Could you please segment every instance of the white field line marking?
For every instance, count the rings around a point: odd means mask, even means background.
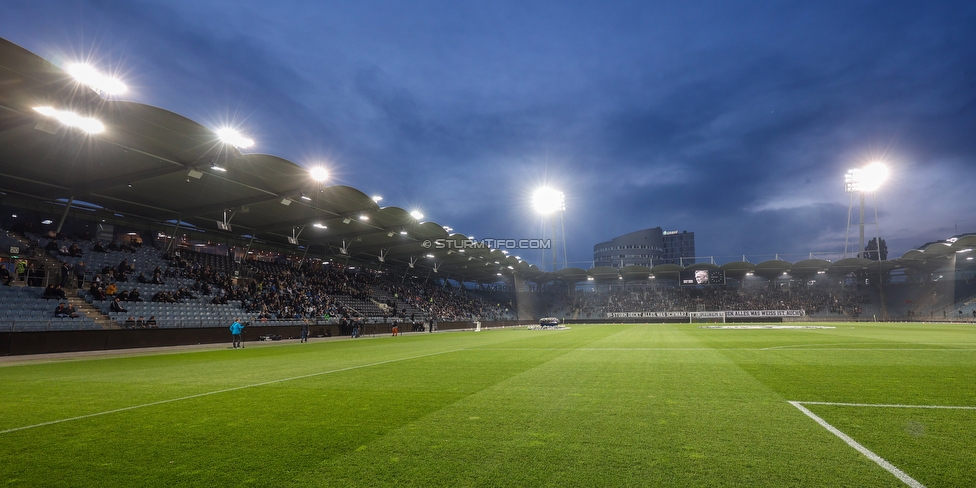
[[[811,347],[764,347],[760,348],[738,348],[733,350],[746,351],[787,351],[791,352],[822,351],[929,351],[938,352],[965,351],[969,352],[976,351],[976,348],[970,347],[949,347],[945,348],[939,347],[821,347],[817,348]],[[724,351],[728,349],[716,349],[716,351]]]
[[[828,347],[834,345],[857,346],[886,345],[892,345],[909,344],[904,342],[878,343],[871,343],[860,342],[856,343],[825,343],[803,344],[799,344],[776,346],[766,347],[761,350],[796,349],[808,348],[816,346],[823,346],[828,349],[847,350],[845,349]],[[971,345],[976,343],[912,343],[912,345],[919,346],[925,345],[934,346]],[[863,347],[859,349],[875,349],[873,348]],[[917,348],[916,349],[927,350],[930,348]],[[957,349],[960,350],[972,350],[970,349]],[[948,349],[956,350],[956,348],[950,348]],[[938,351],[943,349],[934,349]],[[881,350],[888,350],[886,349],[878,349]]]
[[[914,488],[925,488],[925,486],[899,469],[868,449],[803,406],[798,402],[790,401],[788,402],[833,434],[895,476],[907,485]]]
[[[842,406],[857,407],[894,408],[907,408],[930,409],[946,409],[969,410],[976,410],[976,406],[952,406],[930,405],[918,405],[896,404],[875,404],[853,403],[827,402],[806,401],[801,402],[794,402],[798,404],[815,405]]]
[[[192,399],[212,395],[295,380],[365,368],[391,363],[462,351],[463,349],[454,350],[382,361],[368,364],[349,367],[268,381],[197,394],[138,405],[126,407],[68,418],[8,429],[0,431],[0,434],[4,434],[40,427],[116,413],[169,403]]]

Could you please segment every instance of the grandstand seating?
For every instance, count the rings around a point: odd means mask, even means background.
[[[78,311],[81,316],[76,318],[59,318],[52,316],[59,300],[42,298],[43,289],[37,287],[15,286],[0,286],[0,301],[3,305],[0,309],[0,331],[36,331],[57,330],[100,329],[93,318],[85,315],[83,310]]]
[[[93,252],[92,242],[78,242],[83,257],[64,256],[53,250],[46,254],[70,265],[86,261],[86,280],[91,280],[106,267],[115,268],[124,259],[135,269],[127,282],[118,282],[119,292],[139,288],[143,302],[124,302],[126,312],[111,312],[110,301],[97,302],[85,287],[75,292],[121,328],[132,325],[126,321],[155,318],[158,328],[225,327],[235,319],[271,325],[299,325],[303,319],[276,317],[304,312],[309,302],[292,301],[304,293],[306,285],[328,290],[326,302],[314,302],[320,315],[326,308],[332,317],[346,313],[373,323],[390,321],[391,305],[395,303],[398,317],[425,320],[434,315],[440,320],[503,320],[515,318],[514,295],[480,292],[409,280],[362,269],[352,272],[338,268],[319,270],[298,270],[277,262],[235,262],[231,257],[184,250],[180,250],[179,266],[150,245],[136,248],[134,252],[119,251]],[[720,288],[640,287],[598,292],[541,292],[526,300],[532,302],[526,309],[536,314],[569,319],[604,318],[608,312],[653,311],[689,311],[759,309],[804,309],[811,318],[828,319],[882,316],[878,289],[871,287],[858,288],[798,287],[783,289],[769,285],[744,288]],[[31,286],[0,287],[0,330],[11,331],[100,329],[91,313],[72,320],[52,317],[56,301],[42,298],[42,288]],[[976,299],[953,299],[953,292],[939,289],[940,283],[889,285],[887,315],[940,319],[944,308],[947,320],[971,320]],[[181,288],[192,288],[202,269],[217,280],[210,297],[193,290],[197,297],[174,303],[151,302],[157,292],[175,293]],[[262,282],[265,296],[271,289],[278,298],[256,302],[247,288],[231,284],[230,276],[254,278]],[[141,273],[150,278],[155,267],[165,270],[164,284],[139,283],[133,278]],[[0,246],[24,247],[24,241],[6,232],[1,232]],[[52,239],[28,234],[42,250]],[[966,285],[955,289],[956,298],[963,293],[971,295],[976,285]],[[210,303],[214,295],[229,297],[226,304]],[[928,316],[918,315],[918,308],[925,308]],[[220,282],[234,290],[221,290]],[[945,303],[932,301],[938,295]],[[71,242],[56,241],[58,247]]]

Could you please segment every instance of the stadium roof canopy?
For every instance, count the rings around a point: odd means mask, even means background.
[[[332,186],[315,181],[307,169],[283,158],[262,154],[247,154],[221,140],[214,130],[182,116],[157,107],[103,97],[55,65],[6,40],[0,39],[0,190],[7,201],[25,200],[38,208],[64,209],[70,200],[76,212],[93,212],[89,217],[134,225],[147,225],[162,232],[173,232],[177,221],[183,231],[206,233],[208,240],[242,243],[253,237],[260,247],[301,253],[306,246],[309,256],[345,260],[351,263],[393,266],[465,281],[496,282],[518,269],[526,276],[538,275],[538,269],[496,250],[471,246],[472,242],[460,234],[449,235],[441,224],[420,221],[400,207],[381,207],[362,191],[346,186]],[[93,134],[65,124],[39,106],[98,120],[105,130]],[[232,231],[219,229],[226,222]]]

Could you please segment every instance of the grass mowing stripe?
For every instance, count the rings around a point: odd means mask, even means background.
[[[791,403],[816,405],[839,406],[860,407],[893,408],[904,408],[927,409],[946,409],[969,410],[976,410],[976,406],[952,406],[930,405],[887,404],[876,404],[854,403],[826,402],[812,401],[799,401]]]
[[[711,351],[715,348],[704,347],[700,348],[689,348],[677,347],[671,348],[667,347],[651,348],[645,348],[637,347],[633,348],[615,347],[600,348],[592,347],[583,347],[575,348],[571,347],[555,348],[542,348],[532,347],[518,348],[508,347],[504,348],[487,346],[479,349],[494,351],[536,351],[540,350],[557,351]]]
[[[904,483],[913,488],[925,488],[925,486],[904,472],[862,445],[809,410],[796,401],[790,401],[788,402],[833,434],[895,476]]]
[[[73,417],[3,430],[0,434],[4,434],[46,426],[127,411],[202,397],[284,382],[352,370],[365,368],[403,361],[416,359],[461,351],[462,349],[453,350],[382,361],[363,365],[352,366],[344,368],[273,380],[230,388],[159,401]]]

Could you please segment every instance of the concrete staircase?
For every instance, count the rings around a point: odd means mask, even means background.
[[[99,307],[88,303],[82,298],[77,296],[77,281],[72,273],[64,290],[67,296],[66,301],[91,318],[103,329],[118,329],[121,327],[107,315],[103,313]],[[28,258],[43,263],[46,272],[43,286],[52,283],[57,283],[61,280],[60,270],[61,262],[42,249],[37,249]],[[20,242],[25,250],[30,243],[23,237],[11,234],[11,236]],[[18,278],[11,282],[11,286],[27,286],[26,279],[22,281]]]
[[[395,300],[397,304],[397,308],[398,312],[405,311],[405,315],[409,318],[411,314],[414,314],[418,320],[426,320],[426,314],[414,305],[405,303],[401,300]],[[386,307],[386,302],[393,298],[384,290],[378,286],[372,286],[372,296],[371,300],[384,310]]]

